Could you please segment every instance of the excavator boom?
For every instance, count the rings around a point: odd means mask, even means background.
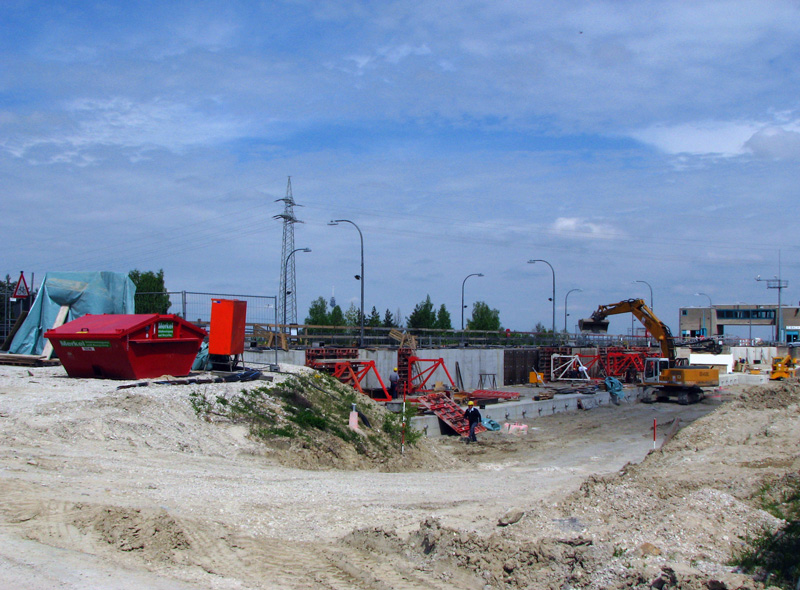
[[[649,399],[654,390],[658,399],[677,396],[678,404],[686,404],[703,398],[702,388],[716,386],[720,383],[718,369],[706,366],[679,364],[676,355],[675,344],[670,330],[641,299],[631,299],[612,304],[599,306],[589,319],[578,321],[581,331],[598,332],[606,332],[608,328],[607,316],[625,313],[631,313],[642,323],[653,337],[659,341],[663,359],[649,358],[645,360],[644,382],[653,386],[645,389],[643,396]]]
[[[599,333],[607,332],[609,323],[606,316],[627,313],[632,313],[659,342],[663,356],[669,360],[670,366],[674,366],[676,357],[674,341],[669,327],[658,318],[642,299],[631,299],[612,304],[599,306],[589,319],[579,320],[579,327],[581,331]]]

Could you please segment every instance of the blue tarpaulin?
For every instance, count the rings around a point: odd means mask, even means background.
[[[89,314],[135,314],[134,299],[136,288],[126,273],[110,272],[51,272],[46,274],[32,306],[25,320],[11,343],[10,352],[17,354],[41,354],[45,346],[44,332],[52,328],[61,308],[66,305],[69,309],[65,323]]]

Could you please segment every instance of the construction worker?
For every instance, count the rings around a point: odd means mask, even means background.
[[[397,392],[397,386],[399,379],[398,370],[396,366],[390,375],[389,379],[390,383],[390,391],[389,391],[391,398],[395,399]]]
[[[481,424],[482,418],[480,412],[474,405],[473,401],[468,401],[468,407],[464,414],[464,418],[469,421],[469,433],[467,442],[477,442],[475,431],[476,427]]]

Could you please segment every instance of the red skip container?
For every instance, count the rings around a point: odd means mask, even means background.
[[[80,378],[139,379],[159,377],[165,375],[184,376],[189,374],[194,360],[206,335],[205,331],[175,315],[157,314],[113,314],[87,315],[50,330],[45,333],[69,376]]]

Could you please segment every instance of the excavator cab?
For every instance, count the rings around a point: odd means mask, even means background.
[[[661,380],[661,376],[664,371],[669,368],[669,359],[663,358],[645,358],[644,379],[644,383],[659,383]]]

